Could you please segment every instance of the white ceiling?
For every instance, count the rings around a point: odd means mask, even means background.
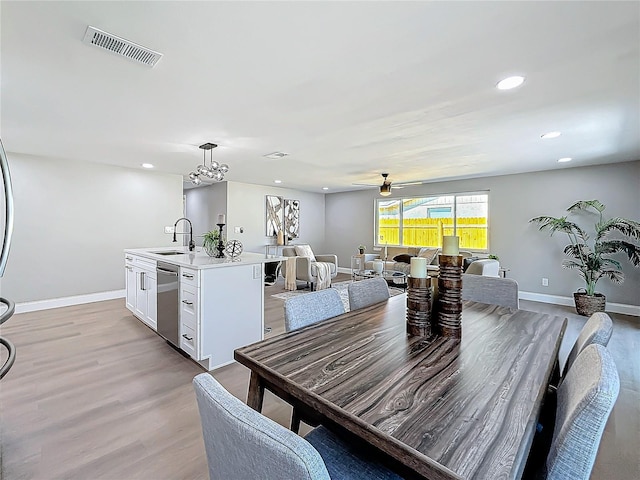
[[[640,159],[640,2],[114,2],[1,2],[1,133],[6,152],[98,162],[137,168],[146,161],[161,171],[185,175],[202,161],[201,143],[219,143],[212,159],[229,164],[228,180],[268,185],[281,178],[282,186],[317,192],[325,185],[332,191],[353,190],[352,182],[380,183],[380,172],[390,172],[393,181],[438,180],[544,170]],[[81,42],[88,24],[165,54],[155,68],[142,66]],[[494,84],[513,73],[527,77],[522,88],[499,92]],[[540,135],[556,129],[564,134],[555,140],[540,140]],[[290,155],[275,161],[262,156],[277,150]],[[558,157],[574,157],[570,164],[557,164]]]

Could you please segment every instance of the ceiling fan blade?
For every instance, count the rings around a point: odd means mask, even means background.
[[[357,186],[363,186],[376,187],[380,186],[380,184],[376,184],[360,183],[352,183],[352,185]]]
[[[424,181],[415,181],[411,182],[400,182],[395,185],[398,185],[406,186],[419,185],[424,184]]]

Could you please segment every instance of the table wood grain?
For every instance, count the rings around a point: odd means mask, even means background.
[[[385,452],[422,477],[433,479],[508,479],[521,477],[533,436],[538,415],[566,326],[566,318],[470,302],[464,303],[462,340],[412,337],[406,334],[406,293],[375,305],[235,350],[235,359],[253,371],[248,402],[254,408],[261,409],[263,388],[267,388],[288,401],[306,406],[324,418],[341,426]]]

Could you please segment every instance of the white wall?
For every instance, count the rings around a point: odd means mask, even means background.
[[[266,201],[264,196],[269,195],[280,196],[286,199],[300,200],[300,237],[292,243],[309,243],[315,252],[320,254],[326,253],[325,236],[325,195],[321,193],[312,193],[283,188],[233,182],[228,182],[227,222],[229,230],[226,238],[240,240],[244,246],[244,250],[261,253],[265,252],[265,245],[275,243],[273,237],[267,237],[265,230]],[[245,232],[241,234],[234,233],[234,226],[242,226]]]
[[[182,178],[177,175],[164,174],[84,162],[57,160],[12,154],[8,156],[14,188],[15,214],[14,236],[6,272],[2,282],[2,295],[17,302],[34,301],[124,289],[123,249],[171,245],[171,235],[164,234],[164,226],[172,225],[182,214]]]
[[[417,196],[481,190],[489,190],[490,234],[489,243],[491,252],[499,256],[502,265],[510,269],[509,276],[517,280],[521,291],[568,297],[583,284],[577,272],[561,269],[562,247],[567,244],[566,238],[559,235],[549,238],[548,233],[539,231],[529,220],[538,215],[563,216],[568,206],[579,200],[598,199],[607,206],[606,217],[619,216],[638,221],[640,217],[640,161],[617,164],[577,168],[566,168],[552,171],[434,183],[392,191],[392,196]],[[357,192],[327,194],[326,201],[327,250],[338,253],[341,267],[350,267],[350,258],[360,243],[367,245],[370,252],[374,239],[374,200],[379,196],[376,188]],[[605,294],[608,302],[640,306],[640,268],[633,267],[624,256],[620,256],[627,279],[624,284],[617,286],[605,279],[598,283],[597,290]],[[541,287],[542,276],[549,279],[549,287]]]
[[[265,195],[283,196],[283,198],[300,200],[300,239],[294,243],[309,243],[317,253],[324,253],[325,243],[324,213],[325,209],[324,194],[304,192],[290,189],[233,182],[224,182],[219,184],[187,190],[187,215],[194,223],[194,233],[197,224],[198,232],[211,230],[215,225],[218,213],[225,213],[227,217],[227,225],[223,231],[228,239],[237,239],[243,243],[244,251],[264,253],[266,244],[275,243],[274,239],[265,235]],[[242,227],[243,233],[236,233],[233,227]]]

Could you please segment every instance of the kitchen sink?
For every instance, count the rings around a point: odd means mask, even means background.
[[[186,252],[180,251],[158,251],[156,252],[149,252],[151,253],[164,256],[177,255],[181,255],[185,253]]]

